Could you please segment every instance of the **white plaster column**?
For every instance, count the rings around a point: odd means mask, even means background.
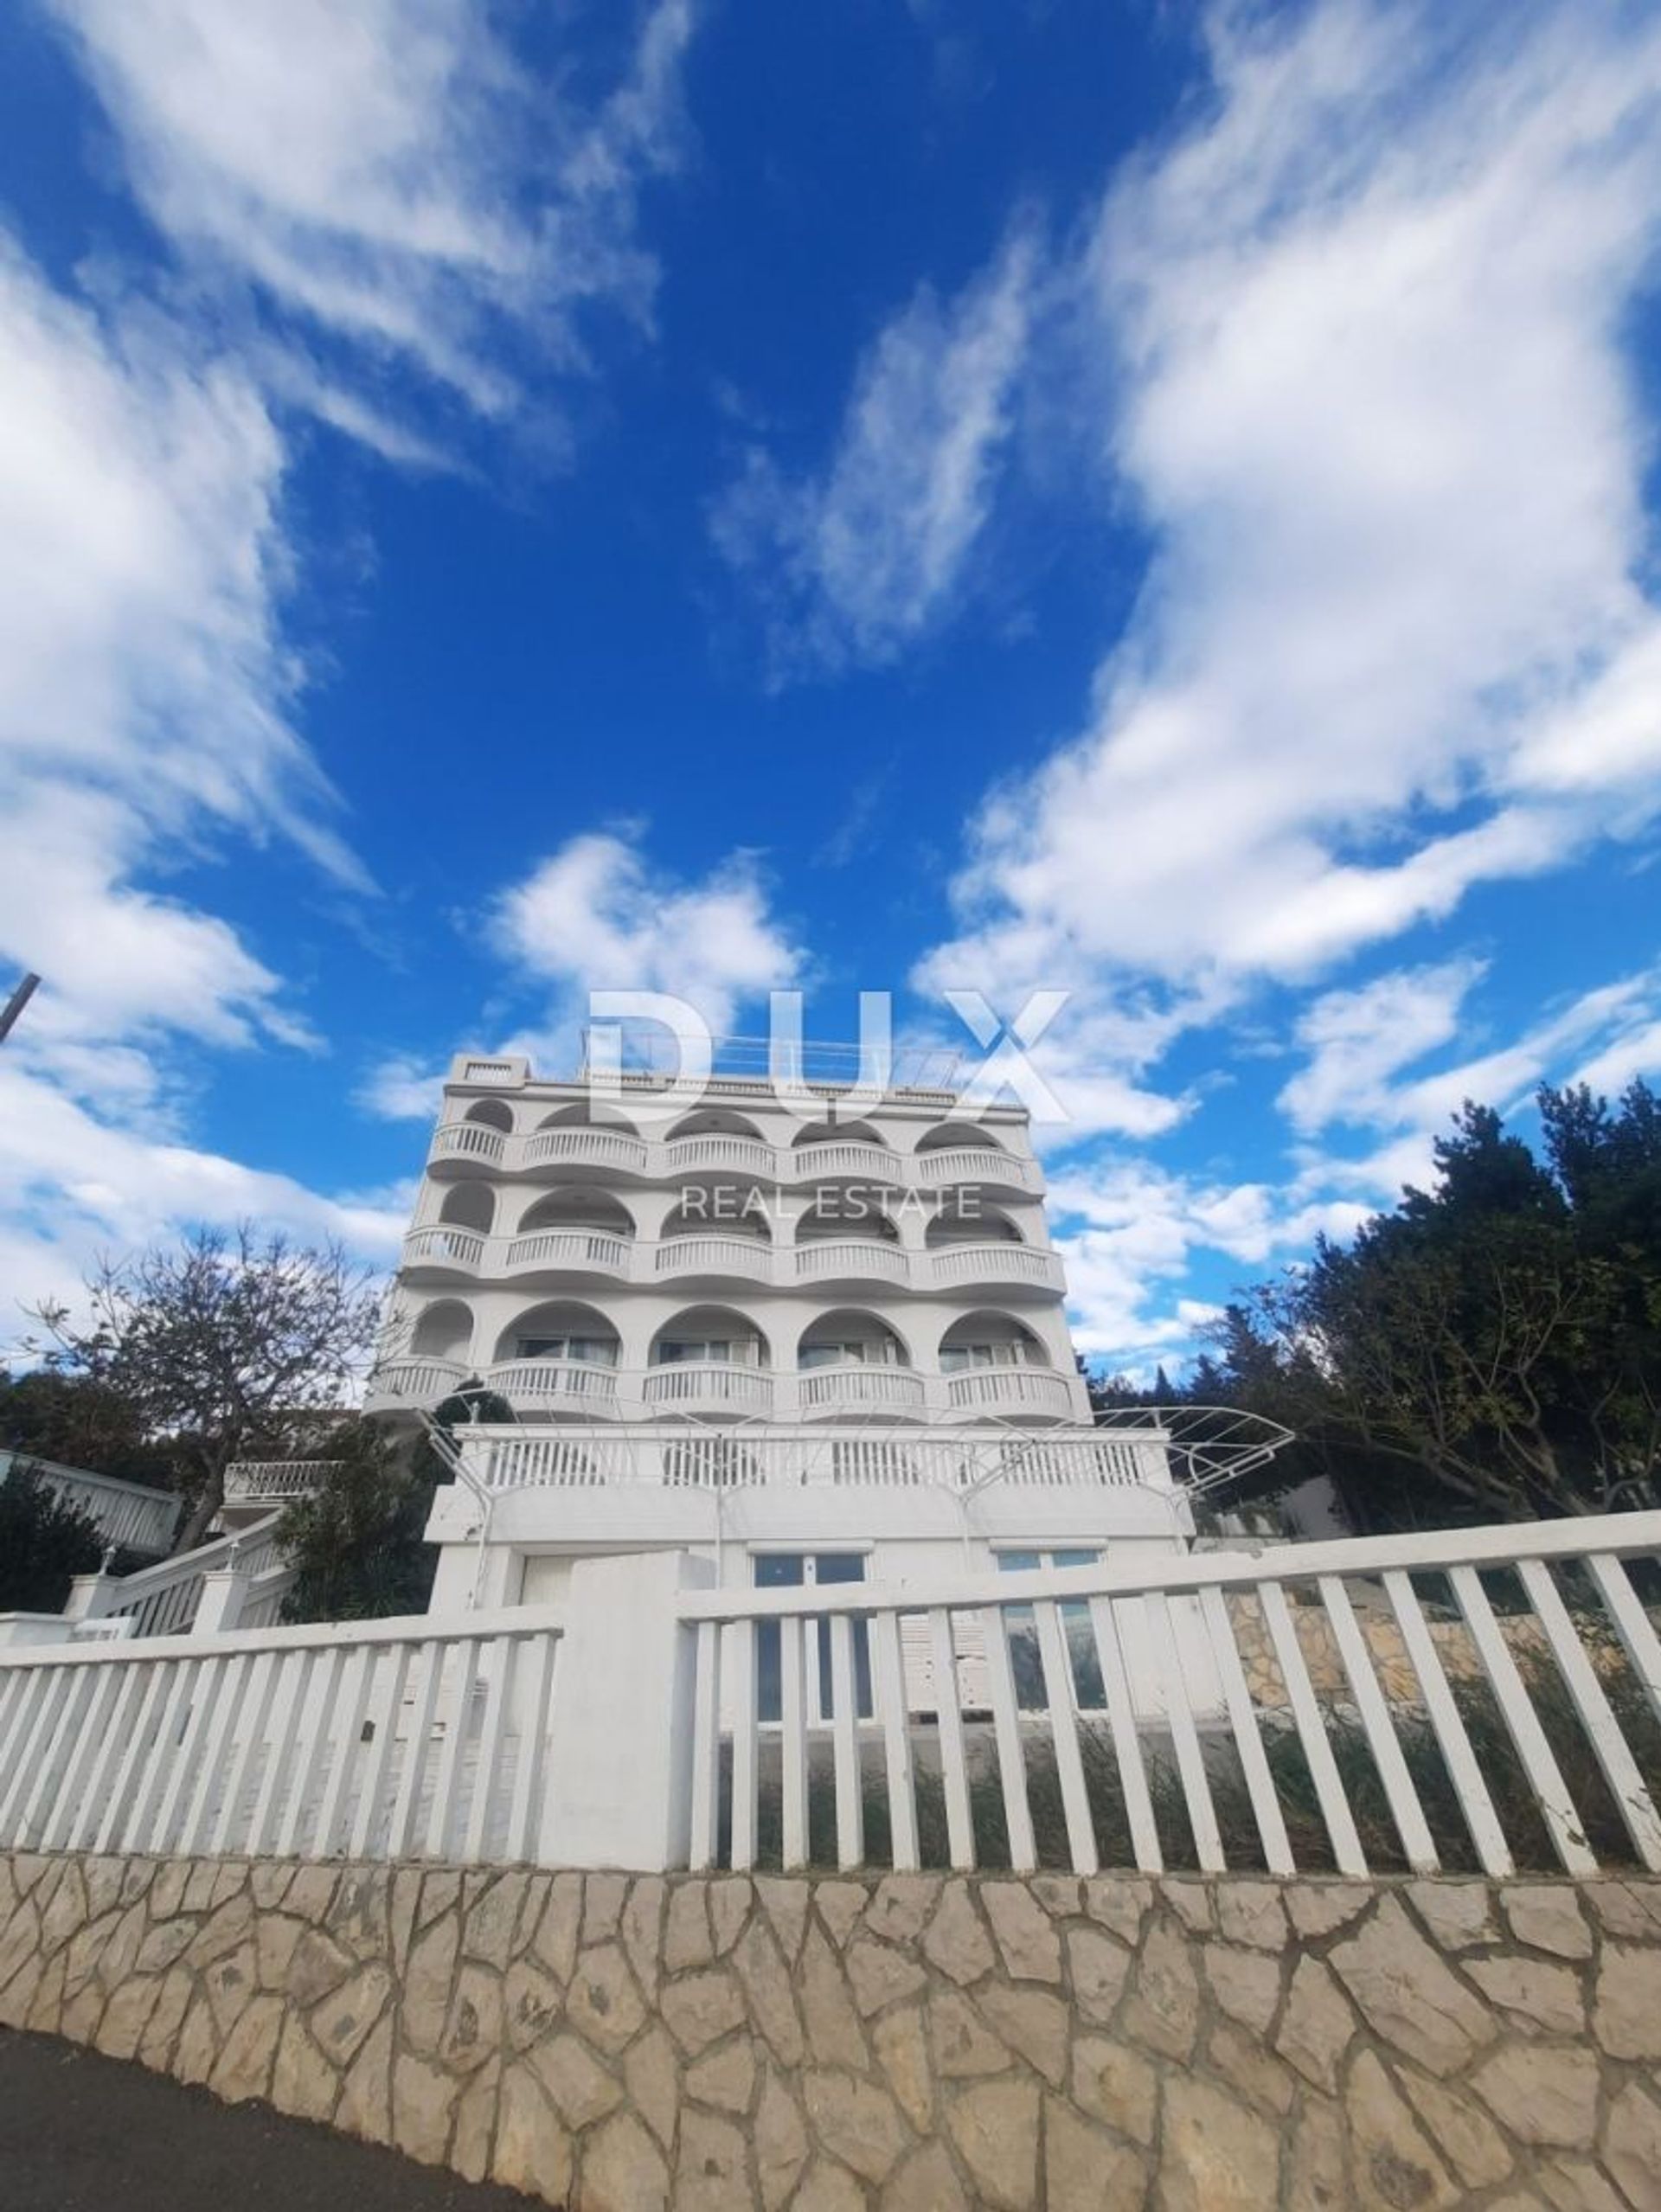
[[[543,1861],[558,1866],[658,1872],[685,1865],[689,1855],[695,1638],[674,1610],[678,1592],[714,1585],[714,1562],[680,1550],[574,1561],[557,1661],[542,1845]]]

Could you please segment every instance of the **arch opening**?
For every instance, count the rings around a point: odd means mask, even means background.
[[[519,1223],[518,1234],[546,1229],[571,1228],[591,1229],[629,1238],[634,1236],[636,1225],[632,1215],[619,1199],[602,1189],[577,1186],[561,1186],[540,1196],[529,1205]]]
[[[416,1320],[410,1339],[411,1351],[417,1356],[465,1363],[470,1355],[473,1330],[473,1319],[471,1309],[460,1300],[443,1299],[425,1307]]]
[[[942,1374],[955,1374],[978,1368],[1025,1366],[1051,1368],[1054,1362],[1041,1339],[1016,1317],[996,1310],[985,1310],[959,1317],[943,1334],[938,1358]]]
[[[560,1359],[614,1368],[619,1364],[620,1341],[614,1327],[603,1313],[591,1305],[575,1300],[554,1300],[532,1307],[510,1323],[498,1339],[495,1356],[498,1362],[535,1359]]]
[[[439,1221],[489,1234],[494,1223],[495,1197],[490,1186],[481,1182],[470,1180],[458,1183],[447,1189],[440,1207]]]
[[[796,1366],[801,1370],[842,1366],[884,1366],[908,1368],[912,1363],[908,1350],[897,1332],[877,1315],[863,1308],[837,1309],[816,1318],[798,1340]]]
[[[474,1102],[467,1110],[464,1118],[466,1121],[483,1125],[502,1132],[510,1133],[514,1126],[511,1109],[502,1100],[484,1099]]]
[[[758,1322],[738,1309],[717,1305],[702,1305],[685,1308],[662,1324],[651,1341],[648,1362],[654,1367],[696,1362],[709,1362],[760,1369],[771,1367],[771,1346]]]

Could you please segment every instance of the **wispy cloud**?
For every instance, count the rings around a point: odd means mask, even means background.
[[[584,103],[561,80],[529,74],[498,33],[482,0],[367,0],[349,9],[305,0],[51,0],[106,105],[136,195],[197,280],[245,286],[297,347],[411,369],[477,415],[501,419],[523,396],[514,363],[525,352],[574,368],[585,359],[584,311],[600,305],[640,324],[649,317],[657,272],[635,229],[642,184],[672,163],[683,142],[678,68],[693,27],[689,0],[657,0],[605,93]],[[335,400],[330,420],[384,426],[382,415],[344,405],[338,374],[317,375],[306,362],[293,380]]]
[[[1661,31],[1651,16],[1601,5],[1504,16],[1336,0],[1287,16],[1225,7],[1212,15],[1213,100],[1200,121],[1119,176],[1106,194],[1082,281],[1102,350],[1098,447],[1149,529],[1152,563],[1133,621],[1101,662],[1087,727],[1037,773],[994,794],[978,816],[957,892],[963,931],[935,963],[1019,984],[1312,977],[1348,953],[1453,911],[1473,883],[1552,869],[1599,834],[1626,832],[1652,812],[1661,724],[1645,708],[1661,627],[1645,588],[1644,474],[1651,452],[1622,334],[1661,228]]]
[[[718,503],[712,522],[717,546],[758,593],[766,625],[771,664],[777,677],[884,664],[932,630],[954,604],[984,524],[1015,421],[1015,404],[1031,326],[1037,244],[1024,223],[1013,230],[992,266],[950,300],[925,285],[876,337],[860,362],[833,452],[821,470],[792,475],[761,446],[750,449],[742,472]]]

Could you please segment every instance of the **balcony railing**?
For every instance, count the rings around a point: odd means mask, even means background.
[[[227,1469],[224,1492],[227,1507],[285,1503],[312,1494],[348,1463],[338,1460],[292,1460],[280,1461],[237,1461]]]
[[[1151,1419],[1145,1433],[1056,1433],[937,1427],[887,1428],[870,1425],[839,1429],[830,1421],[731,1432],[619,1422],[600,1429],[459,1431],[458,1441],[470,1471],[487,1488],[762,1487],[926,1487],[978,1495],[994,1486],[1138,1490],[1176,1497],[1166,1441]]]
[[[644,1377],[644,1399],[648,1408],[764,1416],[773,1409],[773,1376],[765,1370],[719,1361],[688,1361],[651,1368]]]
[[[818,1239],[799,1244],[793,1250],[793,1278],[798,1283],[854,1279],[904,1285],[910,1279],[913,1256],[897,1247],[876,1237],[842,1239]]]
[[[603,1415],[614,1409],[618,1391],[617,1369],[595,1362],[559,1359],[526,1359],[497,1363],[486,1369],[484,1379],[490,1390],[506,1397],[517,1410],[564,1409]]]
[[[480,1168],[510,1174],[589,1170],[662,1181],[695,1173],[722,1173],[752,1178],[758,1183],[797,1187],[827,1179],[855,1179],[898,1189],[938,1189],[957,1184],[979,1185],[1038,1196],[1045,1187],[1039,1163],[995,1146],[957,1146],[907,1155],[864,1139],[837,1138],[795,1146],[725,1132],[706,1132],[660,1142],[619,1130],[580,1125],[510,1135],[476,1122],[442,1123],[434,1133],[428,1162],[434,1167]]]
[[[884,1365],[847,1364],[807,1369],[798,1375],[799,1411],[806,1417],[833,1417],[869,1413],[921,1419],[927,1409],[923,1378],[908,1369]]]
[[[773,1147],[763,1141],[732,1133],[708,1132],[671,1140],[659,1148],[660,1172],[670,1175],[704,1171],[728,1171],[766,1180],[775,1178],[779,1159]]]
[[[28,1467],[46,1489],[80,1510],[93,1521],[105,1543],[140,1554],[164,1554],[171,1542],[183,1508],[183,1499],[173,1494],[52,1462],[29,1459],[28,1454],[0,1451],[0,1483],[3,1483],[14,1466]]]
[[[814,1421],[887,1416],[900,1421],[1081,1423],[1089,1418],[1081,1388],[1059,1370],[1029,1367],[988,1369],[947,1375],[878,1364],[766,1370],[722,1362],[680,1362],[632,1371],[582,1361],[507,1360],[474,1369],[450,1362],[411,1358],[386,1362],[371,1379],[367,1401],[370,1410],[430,1408],[472,1376],[527,1419],[547,1415],[632,1421],[673,1411]]]
[[[948,1290],[978,1285],[1026,1286],[1061,1293],[1065,1288],[1061,1259],[1054,1251],[1008,1240],[950,1244],[934,1248],[925,1256],[932,1288]]]
[[[648,1172],[651,1149],[645,1140],[626,1132],[587,1126],[573,1126],[531,1132],[517,1139],[518,1150],[504,1164],[516,1164],[529,1170],[548,1165],[565,1167],[595,1167],[642,1175]]]
[[[728,1234],[710,1234],[672,1236],[655,1246],[654,1274],[660,1279],[696,1275],[729,1276],[765,1284],[773,1280],[777,1264],[773,1248],[762,1240]]]
[[[403,1246],[403,1267],[436,1268],[469,1275],[477,1274],[485,1257],[490,1241],[481,1233],[447,1223],[414,1229],[406,1235]]]
[[[632,1239],[611,1233],[587,1229],[542,1230],[510,1239],[505,1254],[505,1269],[509,1273],[566,1270],[592,1271],[626,1279],[631,1270]]]
[[[1066,1288],[1060,1256],[1049,1249],[1007,1240],[966,1242],[913,1252],[878,1237],[822,1237],[778,1247],[760,1238],[715,1229],[649,1241],[593,1228],[547,1229],[510,1237],[491,1237],[448,1223],[413,1229],[404,1240],[403,1265],[413,1274],[488,1279],[537,1274],[595,1274],[645,1286],[664,1280],[701,1275],[732,1278],[781,1289],[842,1279],[884,1284],[925,1292],[982,1288],[1037,1292],[1059,1297]]]
[[[1042,1416],[1066,1420],[1074,1412],[1074,1395],[1066,1377],[1054,1370],[1031,1366],[977,1368],[946,1377],[948,1403],[955,1411]]]

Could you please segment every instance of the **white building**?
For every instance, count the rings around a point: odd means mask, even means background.
[[[516,1425],[460,1430],[465,1482],[440,1489],[427,1533],[443,1548],[432,1609],[558,1600],[576,1557],[673,1548],[702,1555],[724,1582],[908,1581],[959,1566],[1086,1564],[1110,1548],[1182,1548],[1191,1524],[1165,1427],[1151,1414],[1095,1427],[1063,1314],[1064,1285],[1024,1110],[1006,1106],[961,1119],[955,1092],[898,1086],[869,1107],[782,1101],[764,1076],[715,1075],[690,1109],[665,1101],[664,1078],[626,1074],[610,1087],[535,1079],[523,1060],[461,1056],[452,1067],[398,1277],[388,1344],[370,1388],[369,1410],[426,1409],[473,1382],[509,1401]]]

